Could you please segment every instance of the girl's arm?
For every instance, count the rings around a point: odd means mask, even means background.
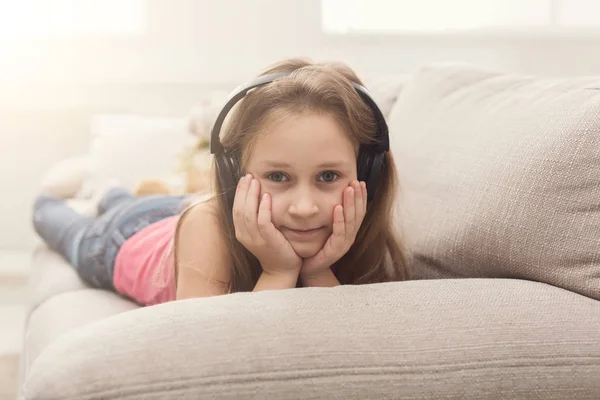
[[[215,296],[228,293],[229,269],[230,258],[226,249],[226,244],[219,229],[218,220],[209,202],[205,202],[192,207],[182,215],[175,243],[175,254],[177,287],[176,298],[180,299]]]
[[[298,279],[298,272],[292,271],[288,273],[282,272],[278,274],[271,274],[263,271],[259,279],[254,288],[254,292],[265,290],[288,289],[292,288],[296,288],[297,283]]]
[[[183,214],[176,240],[175,253],[177,287],[176,298],[180,299],[215,296],[227,293],[232,261],[216,215],[210,202],[205,202],[191,208]],[[287,274],[270,274],[263,272],[255,286],[253,291],[284,289],[297,287],[298,272]]]

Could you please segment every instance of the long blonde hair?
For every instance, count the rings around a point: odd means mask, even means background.
[[[278,63],[263,71],[260,75],[281,72],[290,74],[267,85],[255,89],[246,95],[231,112],[222,131],[221,142],[226,151],[241,160],[242,172],[251,146],[269,117],[276,113],[295,114],[309,111],[331,114],[345,130],[354,144],[367,144],[375,142],[377,127],[371,109],[356,92],[350,81],[363,85],[352,69],[342,63],[314,63],[306,59],[290,59]],[[407,279],[406,264],[403,250],[395,233],[392,216],[397,189],[397,176],[392,154],[386,151],[383,171],[378,182],[377,191],[369,207],[354,243],[348,252],[331,267],[341,284],[364,284]],[[218,195],[216,211],[231,260],[229,292],[252,291],[262,271],[259,261],[236,239],[231,207],[225,195]],[[213,161],[213,193],[223,194],[224,190],[217,176],[216,167]]]

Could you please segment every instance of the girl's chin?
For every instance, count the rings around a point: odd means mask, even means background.
[[[292,243],[291,244],[295,252],[302,258],[309,258],[315,255],[320,251],[324,244],[319,242],[317,243]]]

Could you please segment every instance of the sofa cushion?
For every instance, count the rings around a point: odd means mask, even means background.
[[[520,278],[548,283],[600,300],[600,78],[544,79],[489,71],[461,65],[440,65],[423,68],[406,84],[390,117],[391,144],[400,176],[401,193],[398,210],[413,277],[418,279],[472,277]]]
[[[387,75],[370,78],[365,79],[365,84],[371,95],[386,118],[388,118],[390,113],[400,94],[405,84],[410,80],[411,76],[410,74],[398,74],[394,75]]]
[[[132,311],[89,325],[58,338],[40,355],[32,367],[23,392],[25,399],[63,400],[117,398],[138,399],[246,399],[261,398],[284,399],[368,399],[383,398],[426,399],[441,398],[470,399],[541,398],[546,399],[600,399],[600,302],[543,283],[515,280],[458,279],[454,280],[427,280],[329,288],[309,288],[236,294],[174,302]]]
[[[80,290],[89,288],[85,282],[81,279],[73,267],[61,256],[44,245],[40,245],[36,249],[33,254],[28,285],[28,308],[31,311],[38,307],[51,297],[66,292]]]
[[[25,332],[23,353],[21,363],[21,379],[26,379],[30,367],[35,360],[44,350],[47,346],[62,335],[92,322],[98,321],[116,314],[139,308],[136,304],[114,293],[108,291],[86,288],[66,292],[53,296],[31,312],[27,321]]]

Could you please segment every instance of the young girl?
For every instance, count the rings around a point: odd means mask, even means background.
[[[146,306],[176,299],[211,296],[235,292],[346,284],[363,284],[406,279],[405,260],[394,231],[392,213],[397,187],[395,166],[390,151],[379,150],[387,140],[385,121],[353,71],[343,64],[315,64],[299,58],[275,64],[244,90],[236,90],[215,124],[210,150],[215,153],[214,176],[215,195],[182,209],[184,198],[160,196],[135,199],[119,189],[110,190],[100,203],[98,219],[90,219],[77,215],[61,201],[43,195],[36,201],[34,223],[36,230],[47,243],[72,263],[84,280],[93,286],[112,289]],[[220,127],[226,116],[227,122],[219,139]]]

